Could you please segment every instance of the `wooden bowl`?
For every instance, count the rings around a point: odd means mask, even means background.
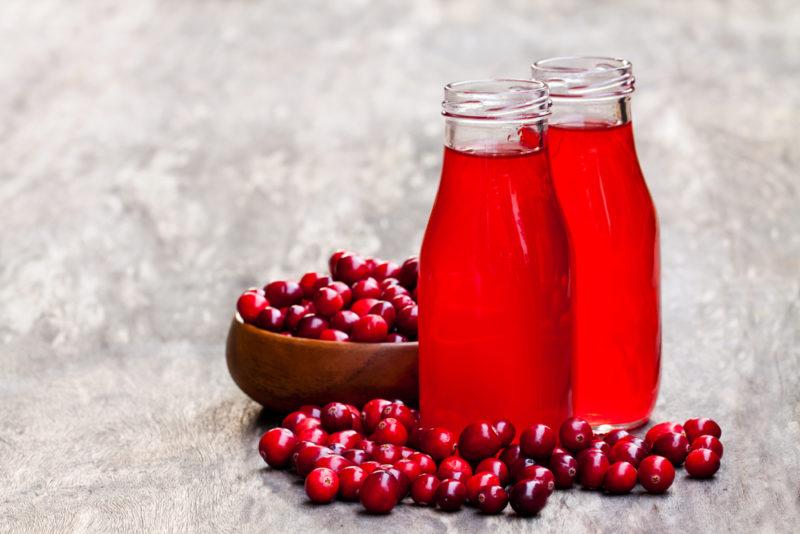
[[[358,343],[323,341],[284,336],[259,329],[247,324],[236,314],[231,324],[227,339],[226,358],[229,371],[233,379],[243,392],[266,408],[282,413],[294,410],[304,404],[323,405],[333,400],[360,406],[372,398],[400,399],[416,406],[418,398],[418,343]]]

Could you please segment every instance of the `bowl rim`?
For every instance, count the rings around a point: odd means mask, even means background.
[[[403,347],[418,346],[418,341],[411,341],[395,343],[380,342],[382,343],[352,342],[348,341],[342,342],[287,336],[259,328],[244,322],[238,311],[234,313],[233,321],[250,333],[261,336],[267,339],[301,345],[306,345],[330,347],[341,347],[340,343],[352,347]]]

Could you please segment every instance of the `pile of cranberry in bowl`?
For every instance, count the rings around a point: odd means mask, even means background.
[[[418,261],[416,257],[407,258],[402,264],[365,257],[348,251],[340,250],[333,253],[329,260],[329,275],[313,272],[305,273],[298,281],[272,281],[262,288],[251,288],[242,293],[237,302],[237,312],[243,322],[267,331],[288,336],[337,342],[399,343],[417,341],[417,299]]]

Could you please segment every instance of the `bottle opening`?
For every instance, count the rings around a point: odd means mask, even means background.
[[[604,57],[575,56],[553,58],[537,61],[531,66],[533,80],[544,82],[549,86],[551,96],[555,99],[565,98],[582,99],[604,99],[625,97],[633,92],[635,79],[633,75],[631,62],[623,59]]]
[[[499,79],[453,82],[444,87],[443,116],[456,119],[521,122],[546,118],[550,113],[551,104],[547,85],[537,80]]]

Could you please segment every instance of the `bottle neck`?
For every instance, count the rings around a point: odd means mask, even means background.
[[[504,155],[527,154],[543,150],[548,120],[544,119],[524,122],[502,122],[482,119],[474,120],[468,120],[446,117],[444,146],[460,152],[484,155]]]
[[[551,125],[556,126],[575,128],[584,128],[611,127],[631,123],[631,108],[630,95],[614,99],[600,99],[596,100],[588,99],[559,98],[553,97],[552,114],[549,121]]]

